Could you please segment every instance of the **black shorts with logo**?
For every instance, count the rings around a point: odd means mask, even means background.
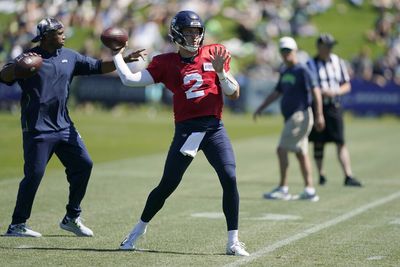
[[[329,142],[334,142],[340,144],[345,144],[344,135],[344,128],[342,108],[341,108],[339,103],[331,103],[323,105],[323,111],[326,125],[325,129],[321,132],[316,131],[314,126],[309,136],[309,142],[320,142],[324,143]]]

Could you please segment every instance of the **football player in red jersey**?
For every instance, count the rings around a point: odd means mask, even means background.
[[[149,195],[146,204],[139,221],[121,244],[120,249],[125,250],[134,250],[139,237],[145,233],[149,222],[162,207],[165,201],[179,185],[183,175],[195,156],[198,150],[202,150],[210,163],[217,173],[223,189],[223,211],[226,217],[228,236],[226,251],[227,255],[248,256],[243,243],[238,241],[238,227],[239,197],[236,181],[235,158],[231,144],[221,120],[223,104],[223,94],[232,99],[237,99],[239,95],[239,85],[229,71],[230,54],[223,45],[216,44],[203,46],[204,34],[204,26],[202,21],[196,13],[191,11],[179,11],[171,21],[170,34],[171,40],[179,46],[178,52],[162,54],[154,57],[148,67],[140,72],[132,73],[124,61],[122,55],[123,49],[114,52],[113,59],[116,65],[119,76],[124,85],[136,87],[162,82],[173,94],[173,100],[175,123],[175,134],[166,159],[163,175],[159,184]],[[132,54],[136,59],[143,56],[144,50],[139,50]]]

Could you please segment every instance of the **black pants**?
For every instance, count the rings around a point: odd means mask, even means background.
[[[239,196],[236,181],[235,158],[231,144],[224,127],[221,127],[220,129],[207,132],[201,143],[200,148],[204,153],[207,159],[215,170],[219,178],[220,183],[223,189],[223,209],[226,219],[228,230],[238,230]],[[171,145],[168,154],[165,164],[163,175],[159,184],[149,195],[143,212],[141,218],[142,221],[149,222],[154,216],[163,206],[166,200],[178,186],[182,179],[183,175],[193,159],[192,157],[183,155],[179,150],[185,142],[190,132],[183,129],[176,128],[174,137]]]
[[[311,142],[318,143],[334,142],[340,144],[345,144],[344,134],[344,130],[343,113],[341,107],[337,104],[332,103],[330,104],[324,104],[323,109],[324,117],[326,126],[324,130],[321,132],[316,131],[315,126],[312,130],[310,134],[309,139]]]
[[[323,110],[325,122],[325,128],[322,132],[318,132],[314,126],[309,136],[309,140],[314,143],[313,152],[314,150],[314,158],[317,160],[322,160],[324,156],[324,147],[325,143],[329,142],[333,142],[337,144],[345,144],[344,133],[344,128],[343,115],[342,110],[339,103],[330,103],[323,105]]]
[[[68,217],[74,218],[80,215],[81,209],[80,204],[85,194],[93,163],[80,136],[74,127],[71,127],[58,132],[44,133],[23,133],[24,165],[24,177],[20,183],[17,198],[16,204],[12,218],[12,224],[25,223],[30,216],[33,203],[36,193],[45,171],[48,162],[55,153],[65,167],[67,178],[70,185],[69,200],[66,208]]]

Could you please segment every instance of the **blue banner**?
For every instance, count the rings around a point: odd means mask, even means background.
[[[351,80],[352,89],[350,93],[342,97],[343,108],[358,115],[369,115],[373,116],[387,114],[392,114],[400,116],[400,85],[393,82],[389,82],[383,87],[380,86],[372,82],[361,80]]]

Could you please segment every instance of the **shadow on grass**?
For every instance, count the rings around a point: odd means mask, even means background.
[[[119,250],[118,248],[112,249],[107,249],[85,248],[73,248],[51,247],[37,247],[25,245],[20,247],[8,247],[0,246],[0,249],[13,250],[22,250],[55,251],[74,251],[97,252],[106,252],[129,253],[135,253],[133,252],[142,253],[150,253],[163,254],[184,255],[201,256],[226,255],[222,253],[202,253],[171,251],[155,250],[147,249],[125,250]]]

